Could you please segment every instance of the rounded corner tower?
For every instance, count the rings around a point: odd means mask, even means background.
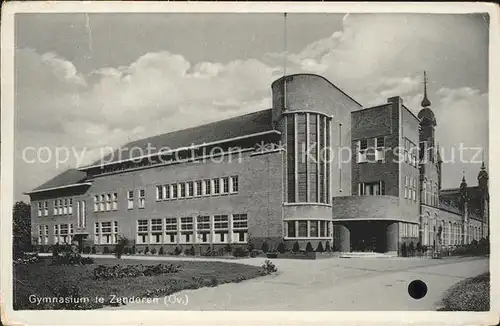
[[[296,74],[281,77],[272,83],[272,99],[273,121],[282,134],[281,139],[286,149],[284,159],[284,206],[285,240],[326,240],[331,237],[332,205],[332,197],[350,195],[351,191],[351,169],[350,154],[343,153],[342,148],[351,148],[351,112],[361,108],[361,105],[343,92],[324,77],[312,74]],[[339,159],[342,154],[347,157]]]

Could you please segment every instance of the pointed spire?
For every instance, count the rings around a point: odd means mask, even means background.
[[[421,106],[425,108],[430,106],[431,104],[431,103],[427,96],[427,85],[428,79],[427,81],[426,71],[424,71],[424,97],[421,103]]]

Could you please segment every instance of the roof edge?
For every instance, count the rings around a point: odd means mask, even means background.
[[[28,195],[49,191],[67,188],[69,188],[81,186],[88,186],[92,185],[92,182],[87,182],[89,181],[86,182],[78,183],[60,186],[54,187],[45,188],[36,190],[33,190],[28,192],[24,192],[23,194]]]
[[[265,131],[236,137],[231,138],[223,139],[216,141],[184,147],[181,147],[167,151],[154,153],[137,157],[130,158],[107,163],[103,164],[95,164],[88,166],[86,166],[76,169],[80,171],[85,171],[92,168],[101,167],[132,161],[141,159],[154,157],[171,153],[174,153],[183,150],[187,150],[199,148],[233,141],[274,133],[280,135],[282,135],[280,131],[273,129]]]

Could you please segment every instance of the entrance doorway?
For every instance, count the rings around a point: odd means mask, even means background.
[[[360,252],[377,252],[382,253],[387,251],[386,234],[386,224],[379,221],[362,221],[349,224],[350,236],[350,245],[351,251]]]

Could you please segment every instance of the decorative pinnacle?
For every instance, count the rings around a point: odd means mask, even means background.
[[[427,96],[427,85],[428,79],[427,81],[426,71],[424,71],[424,97],[421,103],[421,106],[425,108],[425,107],[429,107],[431,104],[431,103]]]

